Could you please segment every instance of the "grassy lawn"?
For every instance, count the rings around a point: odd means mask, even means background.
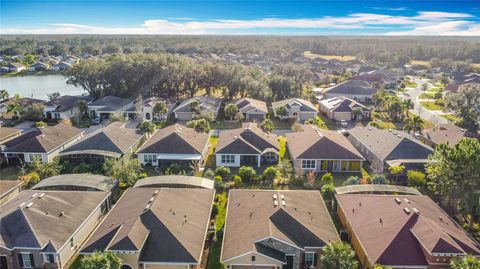
[[[218,142],[218,137],[216,136],[212,136],[209,138],[210,148],[208,154],[206,157],[206,163],[205,168],[207,169],[209,168],[213,170],[215,169],[215,158],[214,153],[216,146]]]
[[[215,235],[212,242],[210,246],[207,267],[207,269],[219,269],[223,268],[220,262],[221,247],[222,241],[222,236],[217,236],[222,233],[221,231],[224,226],[225,222],[228,198],[227,197],[227,192],[223,192],[216,196],[217,204],[218,211],[215,217]]]
[[[421,94],[417,97],[420,99],[434,99],[435,95],[435,93],[432,93],[426,92]]]
[[[450,114],[445,114],[440,116],[442,117],[453,122],[457,122],[461,120],[460,118],[454,115]]]
[[[347,55],[340,56],[338,55],[323,55],[311,53],[310,51],[305,51],[304,54],[305,57],[312,59],[317,58],[321,58],[326,60],[330,60],[334,59],[342,61],[346,61],[355,60],[356,58],[355,56]]]
[[[434,101],[424,101],[419,103],[424,107],[429,110],[443,110],[444,107],[435,103]]]
[[[10,167],[2,168],[1,171],[0,176],[0,180],[13,180],[17,179],[20,174],[20,169],[16,166],[8,166]]]
[[[416,82],[410,80],[406,80],[408,81],[405,81],[405,86],[409,88],[416,88],[418,86]]]

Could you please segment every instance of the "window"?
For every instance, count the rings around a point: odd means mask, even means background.
[[[42,161],[42,155],[40,154],[31,154],[33,153],[29,154],[29,158],[31,162],[32,160],[32,162],[37,159],[40,161]]]
[[[30,253],[20,253],[19,255],[20,267],[25,268],[30,268],[34,267],[33,259],[33,255]]]
[[[302,169],[315,169],[316,167],[316,161],[314,160],[302,160]]]
[[[55,254],[44,253],[42,256],[43,256],[43,259],[44,263],[55,263]]]
[[[221,162],[224,163],[235,163],[235,155],[221,155]]]
[[[144,154],[144,161],[145,163],[149,163],[156,162],[156,155],[150,155],[146,154],[145,156]]]
[[[316,260],[317,256],[318,255],[314,252],[305,252],[304,255],[304,259],[305,265],[309,267],[316,266],[317,262]]]
[[[360,171],[361,169],[361,162],[359,161],[350,161],[350,171]]]

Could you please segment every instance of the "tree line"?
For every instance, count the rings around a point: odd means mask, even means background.
[[[259,68],[246,66],[238,64],[231,65],[218,63],[213,63],[209,61],[196,61],[188,57],[174,55],[166,53],[158,54],[133,54],[127,55],[121,54],[95,60],[85,60],[76,65],[66,73],[68,83],[76,86],[80,86],[91,95],[97,98],[102,96],[109,95],[128,97],[135,97],[140,96],[144,97],[157,96],[177,100],[188,97],[192,97],[198,94],[220,95],[229,100],[239,97],[249,97],[267,100],[275,100],[295,96],[299,97],[307,94],[303,89],[312,82],[314,76],[307,66],[288,64],[276,66],[271,74],[267,74]]]

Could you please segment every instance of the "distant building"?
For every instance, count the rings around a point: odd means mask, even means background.
[[[58,120],[71,118],[77,116],[79,112],[78,110],[77,103],[82,100],[88,104],[93,99],[89,96],[84,96],[80,95],[76,96],[64,95],[59,97],[45,103],[44,112],[46,119],[53,119]]]
[[[318,109],[309,101],[303,99],[295,98],[291,98],[271,103],[275,117],[282,119],[296,119],[302,122],[310,119],[314,119],[318,113]],[[278,115],[278,109],[283,106],[287,111],[286,115]]]
[[[29,66],[28,69],[29,72],[33,72],[46,71],[50,69],[50,66],[47,64],[42,62],[38,62]]]
[[[62,71],[70,69],[72,66],[73,65],[67,62],[60,62],[58,63],[54,65],[53,64],[52,70],[55,71]]]
[[[345,97],[335,97],[327,99],[323,99],[319,101],[319,105],[320,111],[326,114],[328,118],[336,121],[347,120],[347,121],[354,120],[366,120],[370,118],[371,114],[371,109],[363,105],[352,99]]]
[[[143,99],[142,110],[142,114],[141,116],[142,120],[158,122],[159,121],[163,121],[167,119],[172,112],[175,106],[175,104],[168,100],[163,99],[158,97],[151,97],[144,100]],[[164,101],[166,104],[167,108],[167,112],[162,114],[160,113],[155,113],[154,110],[156,104],[160,102],[160,101]]]
[[[373,88],[373,87],[369,82],[361,80],[349,80],[324,90],[324,97],[328,99],[336,97],[346,97],[352,99],[356,101],[367,102],[373,102],[373,95],[377,90]]]
[[[268,112],[267,106],[265,102],[263,101],[258,100],[250,98],[241,98],[235,102],[235,104],[239,110],[243,115],[246,121],[256,122],[260,122],[264,119],[265,119]]]
[[[320,129],[313,125],[309,124],[302,127],[304,130],[300,132],[286,133],[287,143],[287,147],[293,161],[294,167],[297,172],[361,172],[363,165],[364,159],[360,153],[353,147],[343,135],[335,131]]]
[[[341,222],[349,237],[360,262],[361,268],[373,268],[376,264],[387,267],[398,268],[425,268],[429,269],[448,268],[452,258],[462,257],[468,254],[480,257],[480,244],[473,239],[429,197],[424,195],[386,195],[364,194],[336,194],[337,213]]]
[[[26,69],[26,68],[23,64],[14,62],[9,64],[8,63],[7,68],[8,68],[10,72],[20,72]]]
[[[18,105],[22,108],[23,108],[34,105],[40,104],[44,104],[46,102],[44,101],[39,99],[29,98],[25,97],[17,99],[13,97],[10,97],[10,98],[0,101],[0,118],[5,119],[14,119],[15,117],[14,113],[8,111],[8,106],[13,103],[14,103]]]
[[[113,96],[106,96],[93,102],[88,105],[89,113],[92,118],[99,117],[107,118],[113,115],[119,114],[120,115],[128,114],[127,110],[131,109],[134,105],[134,100],[126,98],[119,97]],[[131,113],[136,113],[136,111],[132,111]]]
[[[188,121],[193,119],[197,117],[201,113],[211,113],[216,118],[220,109],[221,103],[221,99],[207,96],[200,96],[196,97],[193,97],[185,100],[173,110],[176,119],[182,121]],[[198,103],[198,110],[196,111],[192,110],[192,103]]]

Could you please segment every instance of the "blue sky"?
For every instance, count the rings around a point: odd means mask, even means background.
[[[338,0],[334,1],[274,1],[270,0],[258,1],[210,1],[206,0],[188,1],[144,1],[118,0],[114,1],[96,0],[28,0],[0,0],[0,34],[223,34],[309,35],[425,35],[480,36],[480,0],[463,0],[435,1],[431,0],[383,1]]]

